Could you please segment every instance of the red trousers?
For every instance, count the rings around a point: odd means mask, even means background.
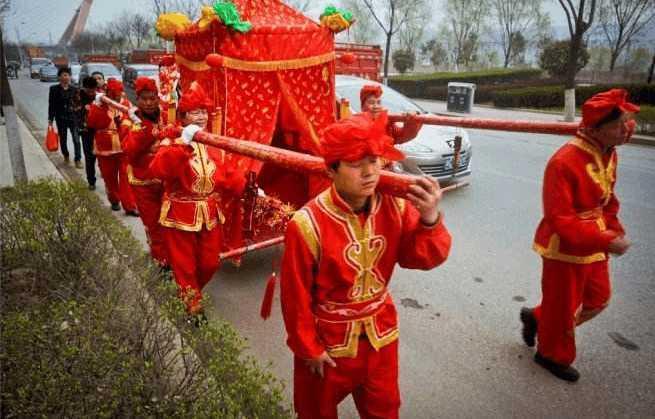
[[[151,256],[161,265],[168,265],[168,259],[162,231],[163,227],[159,223],[159,219],[162,203],[163,187],[159,184],[143,186],[131,185],[139,213],[144,226],[151,251]]]
[[[382,418],[398,418],[400,403],[400,397],[398,385],[398,340],[376,351],[370,344],[367,338],[360,338],[357,358],[335,358],[336,368],[325,365],[323,378],[311,372],[302,359],[296,357],[294,361],[294,406],[299,419],[338,418],[337,405],[351,393],[361,418],[365,419]]]
[[[132,211],[136,209],[136,202],[130,185],[127,176],[127,163],[122,153],[118,153],[111,155],[104,156],[98,155],[97,157],[99,168],[105,183],[107,197],[111,204],[121,202],[124,211]]]
[[[189,312],[194,313],[201,309],[202,289],[209,282],[220,266],[219,255],[222,244],[222,231],[218,226],[211,230],[203,229],[198,232],[189,232],[167,227],[162,227],[170,263],[181,296],[187,305]]]
[[[543,262],[542,285],[542,300],[541,305],[536,307],[534,313],[538,323],[538,352],[546,358],[562,365],[571,365],[576,358],[575,329],[588,313],[601,310],[606,307],[609,302],[611,291],[607,261],[596,262],[591,264],[574,264],[542,258]]]

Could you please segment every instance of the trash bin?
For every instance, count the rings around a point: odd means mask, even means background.
[[[469,113],[472,111],[472,107],[474,100],[474,96],[476,85],[472,83],[453,82],[449,82],[448,85],[447,108],[448,111],[453,112]]]

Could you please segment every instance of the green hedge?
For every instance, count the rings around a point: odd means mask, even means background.
[[[555,108],[564,106],[564,86],[543,86],[541,87],[533,87],[505,90],[499,90],[492,95],[492,99],[495,106],[500,107],[506,107],[521,108],[525,107],[538,108]],[[628,84],[624,85],[600,85],[576,87],[576,105],[579,106],[595,94],[614,88],[624,88],[629,91],[630,100],[643,105],[655,105],[655,85],[651,84]]]
[[[2,329],[0,354],[2,381],[2,417],[79,417],[282,418],[291,416],[290,410],[283,406],[282,386],[250,357],[244,355],[244,342],[229,324],[218,321],[196,328],[187,322],[184,306],[178,298],[175,285],[162,274],[131,235],[82,184],[70,184],[48,180],[23,184],[0,191],[0,237],[2,316],[0,321]]]
[[[519,82],[501,85],[479,85],[476,87],[474,99],[475,103],[488,103],[493,101],[495,93],[502,89],[503,90],[525,88],[533,86],[549,86],[560,85],[561,81],[549,78],[523,82]],[[447,86],[434,86],[428,88],[422,96],[425,99],[446,101],[448,92]]]
[[[447,86],[448,82],[465,82],[474,83],[477,85],[495,85],[539,80],[542,75],[542,70],[536,69],[523,69],[519,70],[509,69],[494,69],[485,71],[469,72],[443,72],[427,74],[416,74],[404,76],[390,77],[389,86],[395,89],[410,97],[419,98],[427,98],[426,94],[430,88]]]

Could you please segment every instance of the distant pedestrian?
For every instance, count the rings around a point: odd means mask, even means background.
[[[534,360],[558,378],[573,382],[579,379],[579,372],[571,366],[576,356],[575,328],[598,315],[608,305],[611,292],[608,264],[609,255],[623,255],[630,246],[618,217],[619,202],[614,192],[617,162],[616,147],[626,143],[634,131],[635,124],[632,114],[639,111],[639,107],[627,101],[627,92],[622,89],[613,89],[594,96],[583,104],[581,126],[575,137],[556,152],[546,166],[543,184],[543,217],[535,236],[534,249],[542,258],[542,303],[533,309],[523,308],[520,315],[523,326],[523,339],[528,346],[534,346],[536,337],[538,345]]]
[[[70,162],[67,138],[68,131],[70,131],[74,148],[74,157],[75,167],[82,168],[81,157],[81,149],[76,115],[75,102],[75,97],[79,94],[78,89],[71,85],[71,69],[66,67],[58,70],[59,83],[50,87],[49,94],[48,117],[48,123],[50,127],[55,121],[60,138],[60,145],[62,154],[67,165]]]

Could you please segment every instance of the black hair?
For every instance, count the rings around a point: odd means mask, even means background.
[[[338,161],[331,163],[330,166],[331,169],[336,172],[338,169],[340,165],[340,161]]]
[[[104,80],[105,76],[102,72],[98,71],[95,71],[91,73],[91,76],[100,75]]]
[[[60,69],[59,67],[57,74],[59,78],[63,73],[67,73],[70,76],[72,73],[71,69],[68,67],[61,67]]]
[[[92,88],[97,88],[98,86],[97,80],[92,76],[86,76],[82,81],[82,87],[85,88],[94,89]]]
[[[618,107],[614,107],[609,114],[608,114],[596,123],[593,127],[594,128],[600,128],[604,125],[615,121],[621,118],[621,117],[623,113]]]

